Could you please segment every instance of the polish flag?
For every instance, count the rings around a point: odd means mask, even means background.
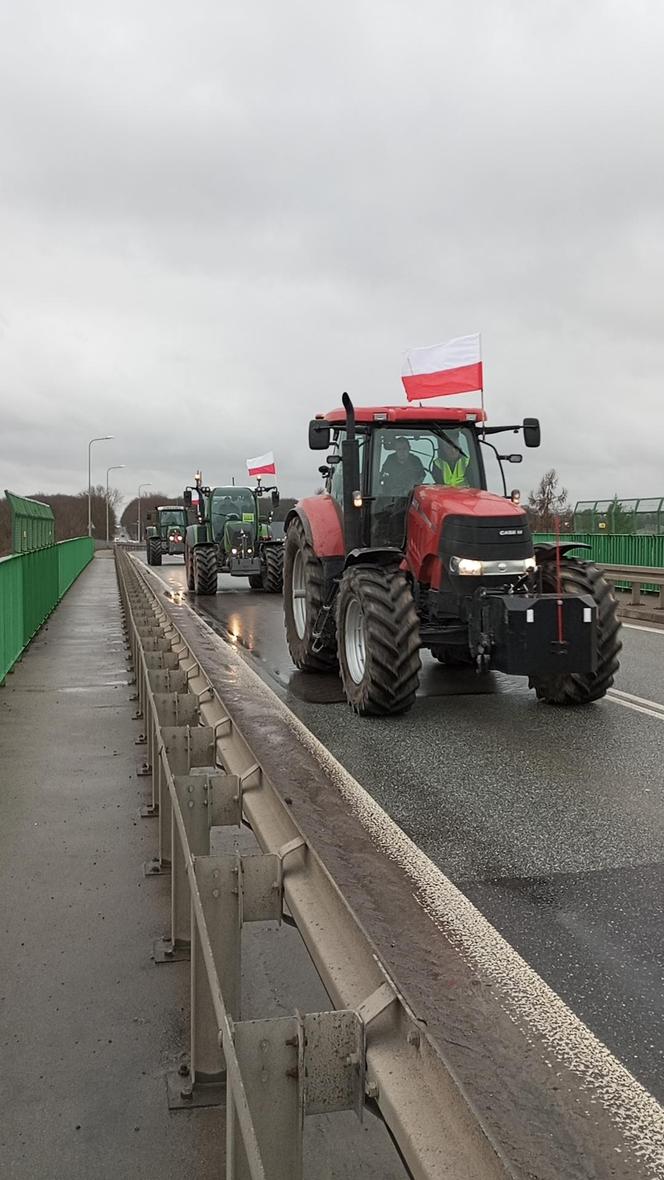
[[[246,463],[249,476],[258,476],[266,474],[272,474],[276,475],[276,467],[273,452],[269,452],[254,458],[247,459]]]
[[[483,390],[483,378],[480,335],[475,334],[456,338],[441,345],[412,349],[407,353],[402,370],[402,379],[408,401],[434,397],[479,391]]]

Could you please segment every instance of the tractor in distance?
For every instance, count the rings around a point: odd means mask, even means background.
[[[358,714],[400,714],[412,707],[419,681],[422,646],[449,668],[468,666],[527,676],[539,699],[553,704],[578,706],[601,698],[613,682],[621,647],[616,601],[609,582],[596,566],[571,554],[580,544],[534,544],[517,490],[508,497],[502,462],[521,462],[521,454],[499,455],[490,438],[501,432],[522,431],[526,447],[540,446],[539,420],[527,419],[518,426],[485,426],[484,410],[411,406],[355,408],[345,393],[342,407],[309,423],[309,447],[331,451],[320,471],[325,480],[325,492],[300,501],[287,516],[284,569],[284,604],[287,641],[294,664],[304,672],[339,669],[347,701]],[[489,446],[500,462],[504,496],[487,492],[483,448]]]
[[[147,526],[145,532],[148,565],[161,565],[163,555],[184,555],[184,542],[187,517],[184,506],[168,505],[157,507],[155,511],[147,513]]]
[[[251,589],[277,593],[282,592],[284,539],[273,537],[270,526],[273,510],[279,503],[279,493],[277,487],[263,487],[259,478],[255,488],[235,486],[208,487],[203,485],[201,473],[197,473],[194,484],[184,490],[184,500],[189,520],[185,535],[185,564],[188,589],[199,595],[216,594],[218,574],[225,573],[238,577],[248,577]]]

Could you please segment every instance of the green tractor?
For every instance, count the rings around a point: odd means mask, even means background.
[[[157,507],[155,511],[147,514],[147,527],[145,531],[147,552],[147,565],[161,565],[163,555],[183,555],[185,534],[187,523],[187,514],[184,506],[165,505]]]
[[[256,488],[232,486],[211,487],[203,486],[201,474],[197,473],[194,486],[185,488],[184,500],[189,522],[186,530],[184,550],[188,589],[199,595],[216,594],[218,574],[225,573],[238,577],[247,577],[252,590],[282,593],[284,539],[273,536],[271,525],[273,509],[279,504],[279,493],[276,487],[262,487],[259,478]]]

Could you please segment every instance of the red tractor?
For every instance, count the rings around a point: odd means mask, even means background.
[[[411,709],[418,686],[422,646],[448,667],[471,666],[527,676],[539,699],[555,704],[578,705],[601,699],[613,682],[621,646],[616,601],[610,585],[597,566],[569,555],[575,544],[533,544],[528,523],[517,493],[501,496],[487,492],[482,443],[502,461],[520,462],[521,455],[499,455],[489,438],[499,432],[522,431],[526,447],[540,446],[540,427],[537,419],[525,419],[521,426],[484,426],[484,412],[476,409],[407,406],[355,408],[345,393],[342,407],[309,423],[309,446],[315,450],[332,448],[321,471],[326,491],[300,501],[287,517],[284,568],[284,605],[288,646],[294,663],[301,671],[339,670],[348,702],[358,714],[399,714]]]

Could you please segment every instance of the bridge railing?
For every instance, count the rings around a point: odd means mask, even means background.
[[[94,543],[88,536],[65,541],[27,552],[19,553],[0,559],[0,686],[6,676],[60,600],[94,555]]]

